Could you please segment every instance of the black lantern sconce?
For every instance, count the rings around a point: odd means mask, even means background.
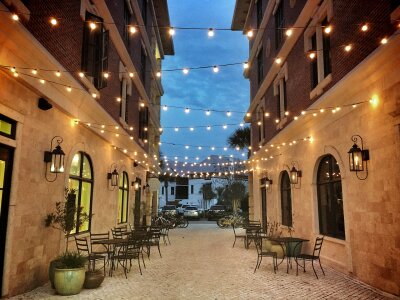
[[[354,135],[350,138],[354,143],[353,145],[348,152],[349,156],[349,161],[350,171],[352,172],[356,172],[357,179],[364,180],[368,177],[368,166],[367,161],[369,161],[369,150],[363,148],[363,140],[360,135]],[[365,171],[365,177],[360,177],[357,172],[362,172]],[[357,143],[359,139],[362,147],[360,148]]]
[[[107,173],[107,178],[109,185],[109,190],[114,190],[118,185],[119,183],[119,174],[117,170],[117,164],[113,163],[110,168],[112,171],[113,167],[115,169],[111,172]],[[111,189],[110,188],[111,186]]]
[[[302,171],[295,167],[299,165],[298,164],[297,162],[292,162],[292,168],[287,167],[289,170],[289,176],[290,182],[293,187],[298,189],[301,187],[301,183]]]
[[[150,188],[150,187],[148,183],[145,183],[147,184],[143,186],[144,191],[145,190],[148,190],[149,192]]]
[[[54,182],[57,178],[57,174],[59,173],[63,173],[65,169],[64,166],[65,158],[65,154],[60,145],[63,141],[63,138],[59,136],[54,136],[51,141],[51,145],[50,149],[54,149],[51,151],[45,151],[44,154],[44,162],[46,162],[46,166],[45,177],[48,182]],[[52,180],[48,178],[48,165],[50,162],[50,167],[49,169],[50,173],[54,173],[55,175],[54,179]],[[53,142],[58,143],[56,144],[58,145],[53,148]]]
[[[267,175],[261,179],[260,178],[260,182],[261,186],[265,186],[266,191],[270,192],[272,187],[273,182],[271,178],[270,180],[269,178]]]
[[[134,182],[132,182],[132,186],[134,187],[135,191],[138,191],[140,188],[141,184],[141,180],[138,176]]]

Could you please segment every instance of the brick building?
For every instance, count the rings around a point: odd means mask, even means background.
[[[325,239],[322,251],[323,263],[355,277],[375,287],[396,295],[400,295],[400,236],[398,224],[400,220],[400,180],[397,176],[400,156],[399,115],[400,83],[400,49],[399,24],[400,8],[397,1],[291,0],[237,0],[232,23],[232,30],[241,30],[245,35],[251,31],[248,65],[243,75],[250,80],[250,103],[245,119],[250,124],[252,153],[250,160],[253,172],[249,179],[251,218],[279,222],[287,231],[314,241],[317,236],[324,235]],[[366,156],[350,165],[349,150],[355,142],[351,140],[354,135],[362,136],[364,149],[369,150],[369,161]],[[357,173],[350,170],[355,164],[360,168]],[[358,147],[362,146],[360,137],[355,136]],[[311,241],[304,250],[311,250],[313,245]]]
[[[64,199],[64,187],[77,189],[77,202],[92,218],[74,230],[74,234],[87,237],[90,232],[107,232],[113,227],[142,222],[145,216],[147,223],[157,210],[159,182],[150,175],[158,170],[160,114],[160,100],[164,92],[158,75],[164,55],[174,55],[173,42],[167,31],[170,25],[167,0],[90,1],[86,0],[58,1],[44,0],[0,0],[0,167],[0,278],[1,296],[12,296],[34,288],[46,282],[49,262],[65,248],[65,242],[62,233],[44,226],[45,215],[55,210],[55,203]],[[45,151],[52,151],[59,143],[65,155],[63,167],[58,175],[53,164],[44,162]],[[118,186],[112,186],[109,176],[115,170],[119,173]]]

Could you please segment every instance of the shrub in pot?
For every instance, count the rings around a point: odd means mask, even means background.
[[[77,252],[65,252],[57,258],[58,263],[54,270],[54,282],[55,288],[58,294],[63,295],[73,295],[77,294],[82,290],[85,279],[85,265],[87,258],[81,255]]]

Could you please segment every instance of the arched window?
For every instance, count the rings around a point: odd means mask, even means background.
[[[118,223],[125,223],[127,222],[128,212],[128,205],[129,191],[128,174],[124,171],[120,177],[119,180],[118,204]]]
[[[280,187],[281,189],[281,203],[282,221],[282,225],[288,226],[292,226],[292,210],[291,191],[291,187],[289,175],[287,171],[283,171],[282,174],[281,179],[281,183]]]
[[[93,175],[92,166],[90,158],[85,152],[79,152],[74,155],[71,165],[69,177],[69,188],[76,190],[76,206],[83,208],[77,213],[85,213],[90,216],[91,212],[92,204],[93,182]],[[75,224],[75,228],[72,233],[79,233],[91,230],[90,229],[90,224],[91,220],[90,219],[81,224]],[[79,220],[79,216],[75,219]]]
[[[341,176],[339,166],[335,158],[331,155],[323,157],[318,167],[317,182],[318,205],[319,221],[320,233],[334,238],[345,239],[345,232],[343,208],[343,204],[341,180]]]

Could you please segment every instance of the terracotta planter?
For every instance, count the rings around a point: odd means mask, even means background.
[[[63,295],[74,295],[79,293],[82,289],[85,279],[85,269],[83,266],[82,268],[72,269],[61,269],[55,268],[54,278],[54,282],[55,288],[58,294]]]
[[[94,289],[99,287],[105,278],[102,270],[96,270],[94,271],[86,271],[85,274],[84,288],[87,289]]]

